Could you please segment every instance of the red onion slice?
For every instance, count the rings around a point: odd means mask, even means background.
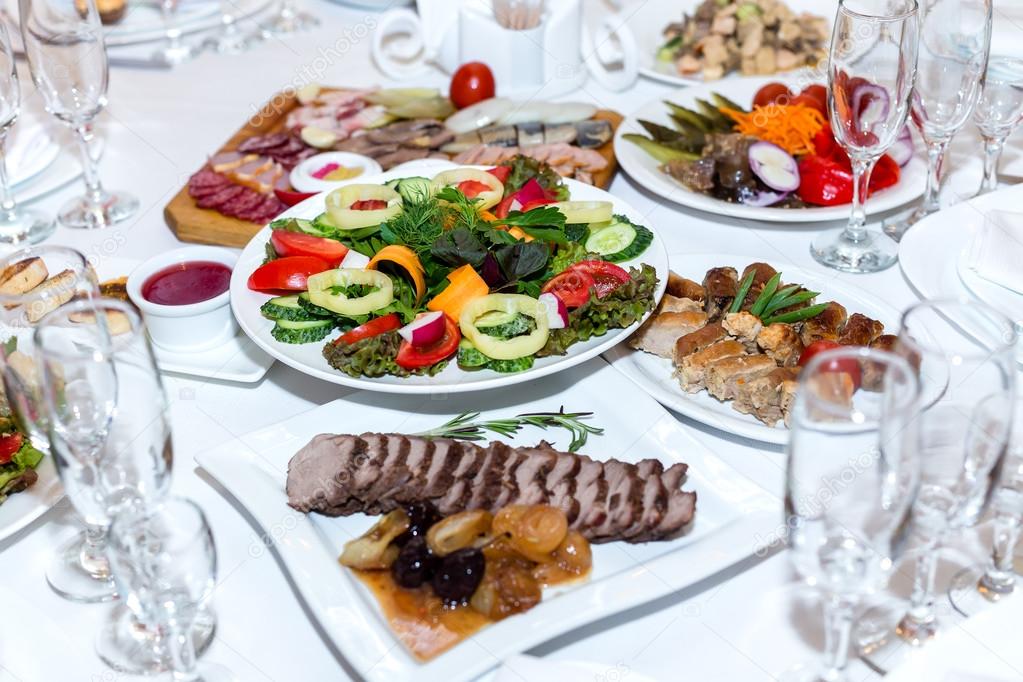
[[[748,156],[751,170],[763,183],[773,190],[780,192],[790,192],[796,190],[800,185],[800,175],[798,165],[794,158],[778,145],[764,141],[759,141],[750,146]]]

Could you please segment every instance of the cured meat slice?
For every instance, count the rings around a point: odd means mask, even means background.
[[[227,202],[246,190],[245,188],[232,184],[213,194],[199,199],[196,203],[199,208],[210,209],[219,209]]]

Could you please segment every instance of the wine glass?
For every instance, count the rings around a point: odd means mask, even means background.
[[[6,22],[0,22],[0,245],[15,245],[40,242],[52,235],[55,229],[55,222],[40,212],[18,207],[10,188],[6,158],[6,144],[8,135],[19,114],[20,108],[20,84],[16,69],[15,56],[12,49]]]
[[[197,620],[205,609],[215,588],[217,569],[217,556],[211,529],[201,509],[191,500],[173,497],[142,511],[126,509],[115,518],[111,526],[110,560],[119,589],[126,595],[128,604],[140,620],[157,624],[158,629],[165,633],[175,682],[230,682],[237,679],[222,666],[198,663],[194,642],[194,631]]]
[[[301,11],[295,4],[294,0],[280,0],[277,11],[271,19],[261,25],[262,31],[266,36],[279,36],[286,35],[320,24],[319,20],[311,14]]]
[[[199,52],[194,45],[187,44],[182,41],[182,28],[176,21],[176,15],[180,0],[160,0],[160,8],[165,30],[166,44],[155,53],[154,58],[170,65],[176,65],[187,61],[195,56]]]
[[[1006,140],[1023,118],[1023,60],[1009,57],[993,56],[989,61],[982,92],[974,114],[974,120],[985,142],[984,176],[978,195],[994,191],[998,184],[998,166]]]
[[[918,487],[919,471],[916,424],[921,390],[914,371],[907,360],[885,351],[860,347],[845,347],[820,353],[802,370],[794,404],[786,475],[785,518],[792,564],[808,584],[821,590],[825,617],[825,668],[804,674],[805,668],[791,671],[786,680],[844,681],[852,623],[861,598],[883,587],[902,551],[911,505]],[[856,390],[856,377],[864,380],[864,386]]]
[[[1017,397],[1012,441],[1003,470],[999,487],[995,492],[992,507],[994,518],[992,552],[987,565],[966,567],[954,576],[949,591],[949,598],[954,608],[965,616],[971,616],[1014,593],[1016,588],[1016,577],[1013,564],[1014,555],[1023,527],[1023,402]]]
[[[897,244],[879,230],[867,229],[865,207],[871,174],[876,162],[896,140],[907,119],[916,70],[918,35],[917,0],[840,0],[832,38],[828,67],[830,121],[836,140],[848,154],[852,168],[854,189],[850,219],[845,227],[820,233],[811,244],[811,253],[818,262],[843,271],[860,273],[875,272],[891,266],[897,260]]]
[[[107,192],[101,185],[96,161],[90,152],[90,143],[94,136],[92,122],[107,104],[108,64],[102,29],[94,0],[75,2],[64,0],[19,0],[21,34],[32,77],[41,95],[48,112],[75,132],[80,152],[86,191],[84,196],[71,200],[59,209],[58,220],[62,225],[75,228],[102,228],[127,219],[137,212],[140,203],[132,195],[121,192]]]
[[[221,0],[220,5],[221,20],[220,29],[217,35],[207,38],[203,43],[205,47],[222,54],[237,54],[247,50],[258,37],[243,34],[237,26],[236,5],[235,0]]]
[[[1013,416],[1016,375],[1014,349],[1016,334],[1012,321],[980,301],[941,300],[918,303],[905,312],[894,351],[918,366],[924,405],[919,417],[921,468],[921,489],[913,508],[914,535],[918,542],[914,584],[908,607],[900,602],[880,606],[860,619],[856,636],[862,659],[881,672],[898,663],[908,647],[921,646],[945,627],[935,609],[935,579],[939,549],[948,535],[976,523],[989,503],[1006,453]]]
[[[926,191],[921,205],[908,216],[885,223],[884,232],[898,242],[912,225],[939,209],[939,194],[946,151],[953,137],[968,121],[980,96],[990,48],[992,21],[992,0],[926,0],[920,18],[920,45],[916,86],[913,92],[911,115],[927,146],[928,172]]]

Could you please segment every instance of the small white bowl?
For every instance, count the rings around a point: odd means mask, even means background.
[[[153,303],[145,299],[142,294],[143,285],[153,274],[175,264],[198,261],[211,261],[221,263],[233,270],[238,258],[237,254],[221,248],[202,246],[188,246],[159,254],[143,262],[129,274],[126,285],[128,297],[142,311],[152,343],[167,350],[178,352],[197,352],[213,348],[231,339],[239,330],[230,308],[230,289],[210,299],[191,304],[177,305],[166,305]]]
[[[310,157],[293,168],[290,174],[290,184],[296,190],[302,192],[320,192],[329,190],[348,184],[359,182],[362,178],[377,174],[382,172],[382,166],[372,158],[363,155],[347,152],[325,152]],[[346,180],[332,181],[316,178],[312,174],[331,162],[350,168],[360,167],[363,171],[357,176]]]

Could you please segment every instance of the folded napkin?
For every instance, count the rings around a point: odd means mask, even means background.
[[[637,673],[624,664],[602,664],[567,661],[556,661],[517,654],[506,659],[494,678],[493,682],[567,682],[594,682],[594,680],[626,680],[630,682],[655,682]]]
[[[969,268],[982,278],[1023,295],[1023,213],[1014,213],[1002,211],[993,211],[987,218],[971,244],[967,262]]]

